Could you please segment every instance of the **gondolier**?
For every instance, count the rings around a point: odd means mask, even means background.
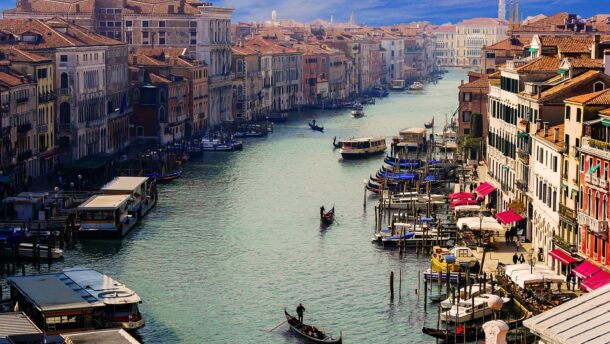
[[[305,308],[301,303],[297,306],[296,310],[298,317],[298,319],[302,324],[303,320],[303,314],[305,310]],[[323,206],[322,209],[324,208]]]
[[[323,206],[321,206],[320,209],[320,217],[323,218],[324,216],[325,211],[325,207]]]

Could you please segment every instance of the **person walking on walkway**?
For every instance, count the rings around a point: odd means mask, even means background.
[[[519,259],[517,253],[514,253],[513,257],[512,258],[514,264],[518,264],[517,263]]]
[[[522,264],[526,263],[525,262],[525,259],[523,254],[524,253],[520,254],[519,258],[519,262]]]
[[[296,309],[296,310],[298,317],[299,322],[303,323],[303,316],[305,309],[305,308],[300,302],[299,304]]]

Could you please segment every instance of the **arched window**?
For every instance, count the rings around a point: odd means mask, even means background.
[[[606,221],[607,219],[607,211],[608,201],[607,194],[604,194],[604,195],[602,203],[602,221]]]
[[[68,80],[68,74],[64,72],[63,72],[60,77],[60,88],[68,88],[69,83]]]
[[[596,92],[601,91],[605,89],[605,84],[603,82],[599,81],[595,83],[594,82],[593,88],[593,92]]]
[[[600,197],[599,192],[596,192],[595,203],[595,213],[594,211],[595,217],[598,221],[599,219],[599,214],[600,206],[599,208]]]
[[[590,217],[591,213],[591,203],[592,193],[591,189],[588,190],[587,199],[587,213]]]
[[[581,185],[578,197],[578,201],[580,209],[581,210],[583,210],[583,208],[582,208],[584,203],[583,200],[584,194],[584,190],[582,186]]]

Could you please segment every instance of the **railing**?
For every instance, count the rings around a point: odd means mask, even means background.
[[[525,150],[519,149],[518,148],[517,154],[519,158],[524,165],[529,165],[529,152],[528,154]]]
[[[574,254],[578,252],[578,248],[577,245],[572,245],[560,237],[555,235],[554,237],[553,235],[553,243],[559,248],[569,253]]]
[[[607,221],[601,221],[594,218],[579,211],[578,216],[578,224],[581,226],[587,226],[589,230],[597,234],[608,234],[608,225]]]
[[[62,96],[69,96],[70,94],[70,89],[68,88],[60,88],[59,90],[59,94]]]
[[[528,182],[526,180],[520,179],[521,180],[517,180],[516,183],[517,188],[522,189],[520,190],[527,191],[528,189]]]
[[[567,207],[564,205],[560,204],[559,207],[559,212],[560,216],[574,220],[578,220],[577,219],[576,211]]]
[[[592,176],[590,174],[586,173],[585,174],[584,178],[586,183],[591,183],[592,179]]]
[[[50,92],[38,96],[38,101],[39,103],[43,103],[47,102],[54,101],[56,97],[56,95],[54,92]]]
[[[608,181],[604,179],[600,179],[599,182],[599,187],[604,188],[602,189],[607,189],[608,187]]]

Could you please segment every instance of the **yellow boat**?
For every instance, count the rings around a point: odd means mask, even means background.
[[[432,271],[437,272],[447,272],[448,267],[450,272],[456,272],[460,270],[460,266],[459,263],[446,263],[445,256],[450,254],[447,252],[440,252],[432,254],[431,263],[431,267]]]

